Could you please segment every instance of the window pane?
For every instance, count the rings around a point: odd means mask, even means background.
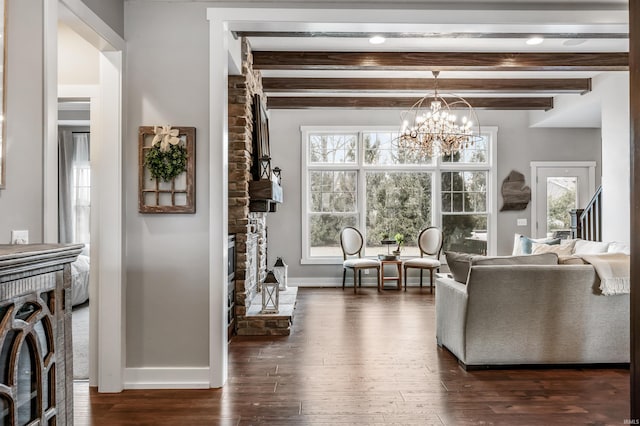
[[[424,158],[405,148],[400,147],[397,139],[399,134],[396,132],[363,132],[365,159],[365,164],[380,165],[417,164],[432,164],[434,159],[429,157]]]
[[[393,239],[396,233],[402,233],[405,238],[405,246],[402,251],[404,255],[418,255],[416,241],[419,231],[431,224],[431,215],[432,207],[431,192],[432,178],[431,173],[415,172],[366,172],[367,211],[366,218],[366,236],[367,240],[365,254],[372,257],[380,253],[387,253],[388,246],[383,247],[380,241],[387,237]]]
[[[477,142],[473,145],[463,149],[459,152],[453,153],[449,155],[445,155],[441,158],[443,163],[471,163],[475,164],[488,162],[488,147],[487,139],[486,135],[483,139]]]
[[[570,231],[570,210],[577,208],[577,177],[547,177],[547,231],[550,237],[558,231]]]
[[[309,139],[310,149],[310,159],[311,163],[330,163],[339,164],[356,162],[357,138],[357,134],[312,134]]]
[[[357,212],[357,172],[353,171],[310,171],[310,212]]]
[[[470,215],[466,214],[454,215],[449,215],[443,214],[442,219],[443,224],[444,242],[443,250],[456,251],[470,253],[486,254],[487,244],[487,215]]]
[[[346,226],[357,226],[357,214],[344,215],[324,214],[314,214],[310,216],[309,236],[310,246],[310,255],[323,257],[328,256],[337,256],[342,257],[342,251],[340,245],[339,235],[342,228]]]
[[[441,172],[442,204],[443,213],[450,212],[462,213],[467,212],[486,212],[487,171],[460,171],[456,172]]]

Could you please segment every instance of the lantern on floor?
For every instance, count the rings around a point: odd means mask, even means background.
[[[265,279],[262,284],[262,287],[261,291],[262,295],[262,307],[261,314],[277,314],[279,310],[279,284],[273,272],[274,271],[268,271]]]
[[[278,257],[274,265],[273,271],[275,276],[279,283],[279,289],[282,291],[286,291],[288,287],[287,286],[288,265],[286,265],[281,257]]]

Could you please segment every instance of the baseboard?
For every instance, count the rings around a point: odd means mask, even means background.
[[[306,277],[302,278],[294,277],[288,277],[287,281],[289,286],[298,287],[342,287],[342,278],[328,277],[322,277],[312,278]],[[377,287],[377,280],[372,277],[363,275],[362,286],[367,287]],[[419,277],[409,277],[407,281],[407,287],[415,287],[419,286]],[[353,275],[348,275],[345,283],[346,287],[353,287]],[[429,277],[427,273],[423,280],[423,287],[429,287]],[[388,286],[392,287],[395,285],[395,281],[391,281],[384,285],[386,289]],[[435,286],[435,275],[434,277],[434,288]]]
[[[210,388],[210,371],[208,367],[162,368],[126,368],[124,375],[124,389],[197,389]]]

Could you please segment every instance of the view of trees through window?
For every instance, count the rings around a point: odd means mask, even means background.
[[[354,226],[360,230],[365,238],[363,254],[369,257],[395,249],[395,245],[385,247],[380,242],[386,238],[393,239],[397,233],[403,234],[405,242],[401,253],[406,256],[419,255],[416,241],[420,230],[439,222],[444,232],[446,249],[470,252],[486,253],[488,207],[487,196],[488,168],[488,147],[485,140],[459,153],[439,159],[418,157],[399,148],[396,139],[397,134],[387,131],[365,132],[342,132],[310,133],[307,138],[307,241],[310,257],[333,257],[342,255],[339,243],[339,231],[346,226]],[[434,186],[436,175],[441,183]]]

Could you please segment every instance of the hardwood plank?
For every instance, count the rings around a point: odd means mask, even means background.
[[[229,382],[221,389],[199,390],[128,390],[118,394],[99,394],[85,382],[75,383],[75,425],[221,425],[380,424],[443,425],[492,424],[496,425],[621,424],[628,416],[629,370],[588,368],[496,370],[466,372],[448,351],[438,348],[435,341],[435,310],[434,297],[427,288],[412,288],[407,292],[387,292],[378,294],[375,287],[363,287],[356,296],[348,289],[300,289],[292,335],[284,337],[234,337],[229,346]]]
[[[424,91],[433,89],[435,80],[431,78],[306,78],[264,77],[262,78],[264,92],[271,93],[301,92],[305,93],[383,92]],[[577,93],[582,94],[591,91],[591,79],[587,78],[561,79],[556,78],[524,79],[443,79],[437,79],[438,89],[444,92],[465,92],[488,93],[504,92],[511,93]]]
[[[356,109],[363,108],[387,108],[391,109],[400,108],[407,109],[412,107],[420,98],[412,97],[337,97],[316,97],[270,96],[267,101],[268,109],[280,109],[343,108]],[[493,97],[464,97],[474,109],[509,110],[548,110],[553,108],[553,97],[525,97],[519,98]],[[462,105],[453,105],[451,109],[463,108]]]
[[[436,71],[459,70],[494,71],[625,71],[629,69],[628,53],[624,52],[553,53],[543,52],[512,53],[502,52],[358,52],[302,51],[265,51],[253,50],[253,67],[258,70],[292,69],[303,70],[415,70]]]

